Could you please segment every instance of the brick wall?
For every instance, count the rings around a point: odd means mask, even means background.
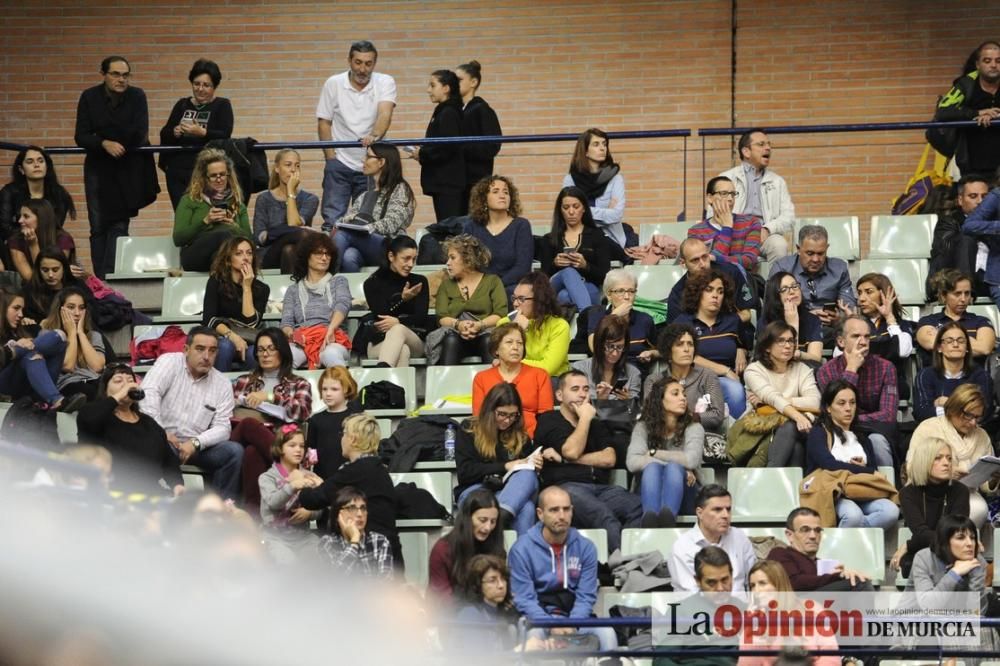
[[[315,103],[323,80],[345,68],[347,47],[353,39],[370,38],[380,50],[379,69],[396,77],[400,95],[391,137],[421,137],[432,109],[424,91],[429,71],[475,58],[484,64],[484,82],[480,92],[496,108],[507,134],[574,132],[593,125],[609,130],[925,120],[973,46],[993,35],[983,26],[996,5],[974,0],[944,11],[941,4],[922,0],[842,1],[741,0],[736,5],[720,0],[644,0],[366,2],[121,2],[68,2],[6,3],[0,53],[0,140],[72,145],[75,106],[81,89],[99,83],[98,64],[104,56],[116,52],[131,58],[135,84],[147,91],[154,136],[177,98],[190,93],[186,73],[198,56],[218,61],[225,77],[218,93],[233,99],[237,134],[266,141],[315,139]],[[799,215],[883,214],[912,171],[922,146],[919,132],[775,136],[774,168],[787,178]],[[673,221],[684,206],[686,166],[688,219],[700,214],[703,167],[709,176],[732,165],[731,140],[708,138],[703,165],[700,138],[689,139],[686,163],[681,139],[613,142],[612,151],[623,167],[628,193],[628,222]],[[519,184],[528,218],[545,224],[573,147],[569,143],[506,145],[496,167]],[[169,234],[172,217],[165,190],[157,204],[141,212],[132,234]],[[61,177],[83,209],[81,157],[57,157]],[[304,187],[319,194],[321,163],[318,150],[304,155]],[[71,228],[87,258],[85,213]],[[431,200],[420,197],[416,224],[432,220]],[[407,160],[406,175],[413,185],[419,184],[418,168]],[[735,80],[731,68],[734,16],[737,59]],[[6,170],[14,154],[0,150],[0,166]]]

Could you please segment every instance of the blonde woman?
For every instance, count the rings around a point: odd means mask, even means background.
[[[280,268],[282,274],[291,274],[294,263],[296,243],[311,229],[312,220],[318,210],[319,200],[317,196],[300,188],[300,170],[301,160],[298,152],[291,149],[282,149],[275,155],[269,179],[268,190],[257,197],[253,222],[253,237],[263,252],[262,267],[267,269]]]

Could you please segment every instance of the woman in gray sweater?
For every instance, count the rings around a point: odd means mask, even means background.
[[[654,383],[665,377],[672,377],[681,383],[684,388],[690,411],[697,422],[708,432],[721,433],[725,417],[725,405],[722,390],[717,375],[706,368],[694,365],[694,359],[697,354],[697,340],[694,329],[688,324],[670,324],[661,333],[657,342],[658,353],[662,363],[666,366],[662,371],[651,374],[646,380],[643,390],[644,395],[648,395]]]
[[[701,465],[705,438],[703,426],[693,420],[689,411],[684,386],[671,376],[655,382],[646,398],[642,418],[634,427],[626,458],[626,468],[632,473],[641,475],[639,486],[644,515],[643,524],[669,525],[680,512],[692,513],[698,488],[695,472]]]

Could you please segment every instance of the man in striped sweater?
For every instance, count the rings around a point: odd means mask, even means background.
[[[703,241],[710,249],[715,261],[732,263],[741,267],[747,272],[754,272],[760,258],[762,225],[759,217],[747,214],[733,214],[733,206],[737,194],[734,183],[727,177],[720,176],[710,179],[706,189],[706,208],[713,212],[710,217],[692,226],[688,232],[688,238],[696,238]]]

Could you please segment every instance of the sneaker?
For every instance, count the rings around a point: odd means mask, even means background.
[[[64,398],[56,409],[58,412],[71,413],[77,412],[86,402],[86,396],[81,393],[77,393],[69,397]]]

